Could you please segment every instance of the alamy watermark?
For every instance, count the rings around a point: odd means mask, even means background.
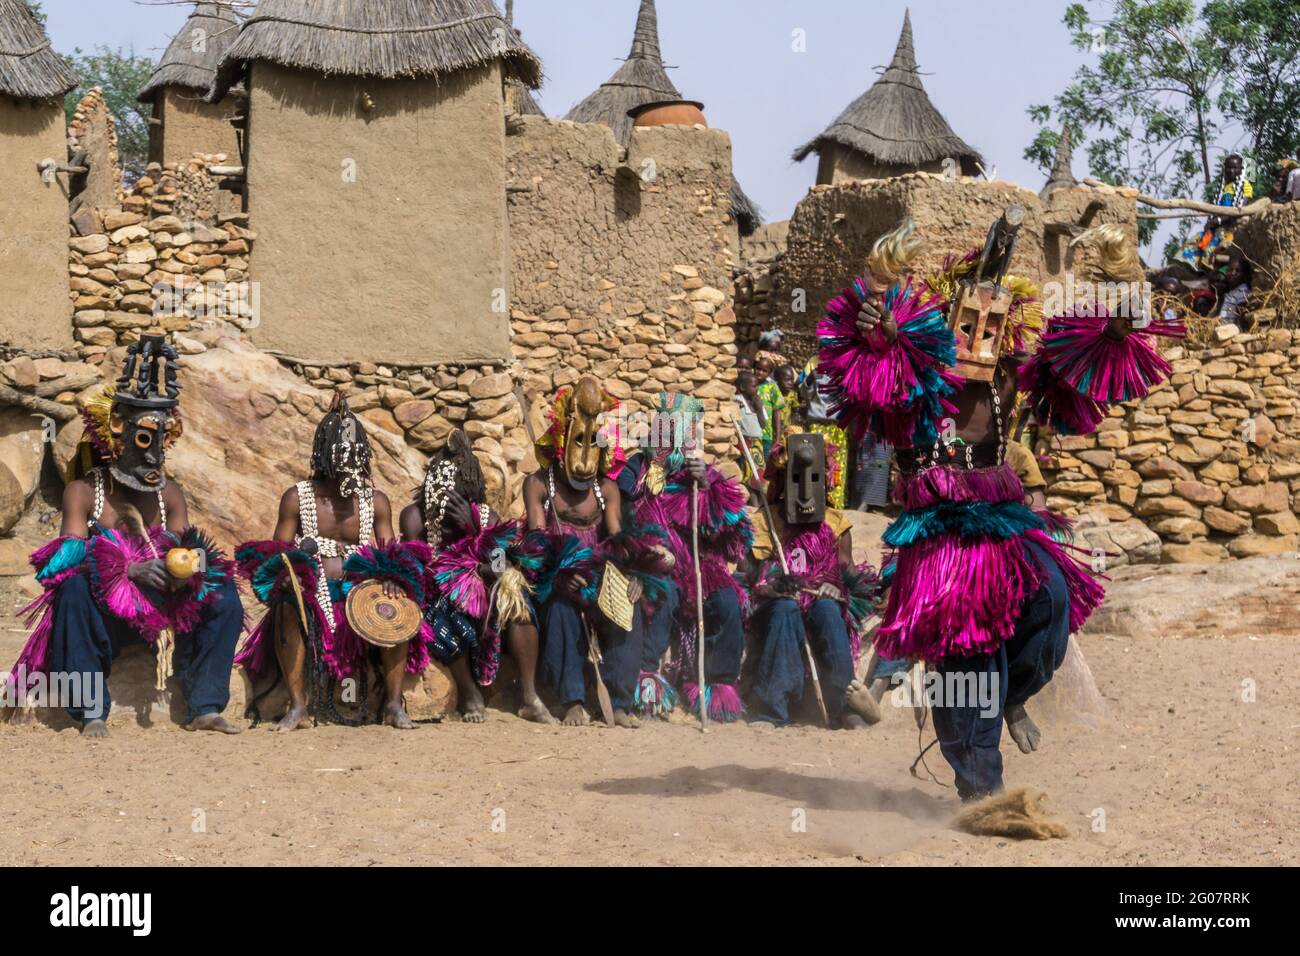
[[[213,282],[182,287],[163,282],[154,285],[153,316],[156,322],[170,317],[183,315],[190,319],[219,319],[231,322],[246,330],[260,326],[261,304],[260,283],[252,281],[238,282]]]
[[[100,672],[29,672],[23,663],[15,671],[11,677],[0,684],[0,707],[9,708],[31,707],[38,708],[69,708],[92,714],[99,712],[105,697],[104,675]]]
[[[944,671],[914,669],[894,674],[890,679],[893,688],[890,695],[892,705],[899,708],[911,708],[923,701],[932,709],[977,708],[981,717],[988,719],[998,716],[1000,700],[1000,674],[995,671]]]
[[[1062,315],[1069,312],[1076,316],[1086,317],[1103,315],[1129,318],[1134,328],[1144,328],[1152,322],[1152,284],[1145,281],[1118,282],[1104,281],[1077,281],[1072,273],[1066,273],[1064,282],[1054,280],[1045,283],[1042,290],[1043,311],[1048,315]]]
[[[628,450],[654,451],[679,447],[688,452],[697,452],[704,447],[704,417],[702,413],[628,411],[621,405],[615,411],[602,414],[599,418],[600,428],[597,443],[602,448],[618,446]]]

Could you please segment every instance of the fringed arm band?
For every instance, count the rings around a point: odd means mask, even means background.
[[[925,297],[908,282],[890,287],[883,300],[897,324],[897,335],[891,343],[878,328],[865,335],[857,326],[858,313],[868,296],[865,280],[860,278],[831,301],[817,331],[820,343],[819,371],[829,383],[822,389],[840,426],[857,438],[871,430],[895,446],[908,447],[935,442],[943,415],[955,413],[955,407],[947,399],[964,380],[952,369],[956,362],[956,342],[935,297]]]
[[[293,601],[293,593],[287,570],[291,567],[305,596],[310,599],[315,595],[320,568],[317,558],[292,543],[269,540],[244,542],[235,550],[235,563],[238,573],[248,581],[254,594],[261,603],[270,607],[287,598]]]
[[[394,540],[384,543],[374,543],[361,547],[348,556],[344,563],[345,593],[353,586],[369,581],[377,581],[395,584],[410,599],[423,609],[433,596],[431,586],[433,580],[429,570],[433,559],[431,547],[424,541],[403,541]]]
[[[511,558],[518,541],[520,528],[518,521],[506,521],[480,528],[476,514],[470,532],[453,541],[446,542],[433,561],[434,578],[439,592],[449,598],[457,608],[475,620],[482,620],[489,613],[494,579],[503,590],[509,577],[513,589],[522,585],[515,577],[521,573]]]
[[[1019,388],[1027,393],[1037,420],[1062,434],[1086,434],[1095,430],[1105,416],[1108,406],[1143,397],[1170,374],[1171,368],[1155,346],[1156,337],[1182,338],[1187,332],[1180,321],[1160,318],[1120,339],[1106,334],[1111,317],[1100,307],[1091,314],[1069,313],[1051,318],[1039,350],[1019,371]]]
[[[637,526],[629,526],[602,542],[599,556],[603,562],[611,562],[630,577],[638,579],[643,586],[643,603],[648,606],[658,606],[667,595],[671,585],[671,575],[676,562],[670,547],[670,539],[666,530],[655,524],[645,524]]]

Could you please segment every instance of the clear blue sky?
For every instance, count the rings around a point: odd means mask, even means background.
[[[686,96],[703,102],[711,125],[727,130],[733,138],[736,176],[769,220],[787,218],[816,177],[815,157],[797,165],[789,158],[793,150],[825,128],[851,100],[865,90],[892,56],[907,6],[911,8],[917,56],[927,90],[956,132],[996,164],[999,176],[1038,190],[1046,176],[1021,157],[1035,130],[1024,111],[1030,103],[1049,102],[1088,55],[1074,49],[1061,22],[1065,0],[768,0],[658,0],[661,40],[671,77]],[[628,52],[639,0],[516,0],[516,24],[545,64],[546,82],[539,99],[548,115],[561,116],[609,76]],[[188,6],[154,5],[145,0],[43,0],[54,45],[60,51],[97,46],[128,47],[157,58],[188,15]],[[792,33],[799,28],[807,36],[807,53],[792,51]],[[1075,176],[1087,175],[1083,156],[1076,156]]]

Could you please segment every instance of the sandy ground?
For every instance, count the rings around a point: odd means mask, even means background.
[[[1040,787],[1072,834],[1070,839],[1029,843],[964,835],[948,825],[958,806],[953,789],[908,775],[919,737],[910,710],[889,709],[882,724],[866,732],[830,732],[808,727],[766,732],[738,724],[704,734],[691,722],[657,723],[636,731],[541,729],[498,711],[481,727],[451,721],[410,732],[322,727],[284,737],[259,728],[233,738],[130,726],[103,742],[82,741],[74,730],[0,726],[8,783],[0,797],[0,863],[82,865],[677,864],[1229,864],[1287,864],[1300,857],[1300,667],[1299,560],[1269,559],[1201,569],[1124,569],[1113,585],[1104,633],[1084,633],[1081,644],[1106,702],[1108,718],[1092,727],[1074,721],[1046,724],[1040,753],[1023,757],[1004,736],[1007,784]],[[23,639],[8,613],[0,637],[0,658],[11,661]],[[952,777],[935,749],[927,761],[943,784]],[[4,609],[15,604],[13,578],[0,580]]]

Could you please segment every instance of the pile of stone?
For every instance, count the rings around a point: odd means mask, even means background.
[[[244,325],[254,316],[255,299],[248,287],[248,255],[256,233],[232,221],[219,226],[165,212],[155,216],[167,202],[147,194],[155,186],[146,176],[120,207],[80,211],[74,218],[74,234],[70,240],[70,287],[74,310],[74,333],[88,361],[101,361],[106,349],[130,342],[149,329],[173,333],[182,352],[191,346],[184,333],[217,319]]]
[[[1297,388],[1300,384],[1300,332],[1279,329],[1245,335],[1229,324],[1216,329],[1217,346],[1191,354],[1179,347],[1166,353],[1174,369],[1170,380],[1141,401],[1113,408],[1097,433],[1089,436],[1054,436],[1042,439],[1038,449],[1048,483],[1048,506],[1073,514],[1095,511],[1114,521],[1140,520],[1163,539],[1162,561],[1201,562],[1294,552],[1300,544],[1300,527],[1293,510],[1294,495],[1300,490],[1300,419],[1297,415]]]
[[[600,319],[574,316],[565,306],[556,306],[538,316],[517,309],[512,312],[513,350],[525,390],[540,399],[587,373],[598,377],[610,393],[622,401],[628,413],[650,413],[657,405],[660,390],[685,391],[703,402],[705,410],[705,438],[707,451],[714,456],[726,457],[732,445],[731,406],[735,397],[736,317],[728,293],[707,284],[694,265],[678,264],[658,276],[666,288],[662,312],[651,311],[644,302],[635,301],[615,306],[612,300],[602,303]],[[611,292],[614,284],[603,282]]]
[[[502,366],[443,365],[419,368],[403,368],[366,362],[342,366],[309,365],[289,360],[284,363],[316,389],[328,394],[338,389],[348,396],[350,408],[366,423],[369,434],[396,438],[408,446],[426,454],[443,445],[454,428],[463,428],[483,463],[492,503],[502,510],[514,510],[526,472],[535,466],[520,404],[514,393],[516,382],[509,369]],[[313,415],[316,402],[304,402],[303,414]]]

